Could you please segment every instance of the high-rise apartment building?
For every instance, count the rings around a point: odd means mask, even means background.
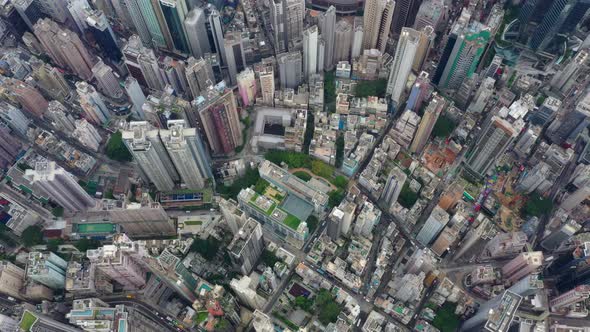
[[[72,137],[78,140],[81,144],[94,151],[98,151],[99,146],[102,141],[102,136],[93,125],[89,123],[84,119],[80,119],[75,121],[75,130],[71,133]]]
[[[152,47],[154,43],[153,44],[152,36],[142,13],[140,5],[138,0],[123,0],[122,3],[126,6],[128,11],[130,15],[131,21],[137,33],[143,44],[147,47]],[[87,0],[80,0],[85,1]]]
[[[94,87],[86,82],[80,81],[76,83],[76,91],[79,97],[79,102],[85,114],[87,120],[97,125],[102,125],[107,123],[111,117],[111,112],[107,107],[101,95],[96,90]]]
[[[330,6],[326,12],[322,13],[318,19],[319,23],[319,31],[324,42],[323,62],[322,65],[324,70],[331,70],[335,63],[334,53],[335,49],[335,40],[336,18],[336,11],[334,6]]]
[[[485,125],[473,150],[466,162],[466,168],[477,176],[483,176],[499,156],[501,156],[511,142],[518,134],[517,130],[507,121],[498,117],[493,116],[489,122]]]
[[[363,19],[363,27],[364,31],[363,38],[363,50],[372,49],[377,49],[382,53],[384,52],[389,36],[392,18],[395,6],[395,1],[391,0],[367,0],[365,4]]]
[[[238,204],[235,200],[231,199],[226,200],[221,197],[219,204],[220,211],[224,218],[230,230],[234,236],[237,235],[242,226],[246,224],[247,219],[246,215],[243,211],[239,209]]]
[[[211,65],[206,60],[202,58],[198,58],[190,57],[187,61],[186,73],[186,77],[188,85],[190,89],[191,95],[194,98],[198,97],[207,90],[207,88],[215,84],[215,79]]]
[[[270,3],[271,9],[271,24],[274,40],[275,53],[284,52],[288,50],[290,41],[300,38],[303,32],[303,21],[305,14],[305,2],[301,0],[274,0]]]
[[[26,270],[26,277],[36,282],[55,290],[65,288],[65,272],[67,268],[67,262],[52,252],[43,253],[39,252],[30,252],[28,256]]]
[[[429,74],[426,72],[422,71],[418,76],[411,89],[408,98],[406,102],[406,106],[405,110],[410,110],[415,111],[420,110],[424,102],[429,97],[432,92],[432,88],[430,83]]]
[[[402,94],[404,93],[409,75],[411,72],[416,53],[417,52],[420,40],[420,33],[414,29],[408,28],[403,28],[398,42],[395,57],[392,64],[387,87],[387,93],[391,95],[392,100],[397,106],[400,103]]]
[[[392,18],[391,29],[391,33],[395,36],[401,35],[403,27],[411,27],[414,25],[414,21],[419,10],[422,0],[396,0],[395,3],[395,8],[394,13]]]
[[[534,272],[538,270],[538,268],[542,266],[543,262],[543,252],[523,252],[502,267],[502,273],[503,279],[513,283]]]
[[[133,76],[129,75],[125,80],[124,85],[125,91],[130,100],[132,104],[133,115],[136,119],[143,120],[145,119],[145,115],[142,107],[146,100],[145,94],[143,92],[137,80]]]
[[[388,178],[380,198],[384,203],[387,208],[391,211],[398,199],[402,189],[407,179],[407,175],[403,171],[397,167],[393,167],[388,176]]]
[[[189,54],[190,48],[184,24],[186,16],[188,13],[187,5],[185,0],[160,0],[160,8],[166,24],[167,29],[169,32],[173,43],[174,49],[184,54]]]
[[[586,200],[590,198],[590,183],[589,183],[577,189],[573,192],[566,195],[562,201],[560,207],[562,209],[569,212],[573,210]]]
[[[426,26],[432,26],[435,31],[439,31],[439,27],[442,20],[444,16],[446,10],[444,0],[424,0],[420,5],[418,11],[414,20],[414,29],[418,30],[422,30]]]
[[[237,31],[227,32],[224,37],[223,44],[225,52],[226,63],[227,63],[229,73],[230,81],[232,85],[237,84],[237,73],[243,71],[246,67],[246,62],[243,42],[241,33]]]
[[[19,267],[7,261],[0,261],[0,293],[16,298],[22,298],[20,291],[23,288],[25,280],[25,271]]]
[[[274,65],[270,64],[261,66],[263,67],[260,70],[256,72],[259,81],[260,93],[261,100],[262,104],[269,106],[273,106],[274,100],[275,85],[274,72]]]
[[[499,295],[481,305],[476,314],[463,323],[459,332],[478,331],[490,331],[505,332],[509,330],[513,320],[515,317],[523,297],[507,289],[502,295]]]
[[[183,183],[190,189],[199,189],[205,186],[206,179],[213,179],[208,156],[200,136],[195,128],[188,128],[184,120],[169,120],[167,124],[168,130],[160,130],[160,137]]]
[[[11,93],[15,100],[19,103],[23,110],[30,115],[37,118],[42,118],[48,106],[48,102],[39,92],[36,88],[19,80],[11,79],[7,79],[3,82],[3,86]]]
[[[363,50],[364,31],[362,18],[356,17],[354,20],[354,34],[352,42],[351,57],[351,61],[355,59],[360,56]]]
[[[339,20],[336,25],[335,30],[334,55],[334,63],[337,63],[341,61],[351,61],[351,57],[352,43],[354,38],[352,25],[345,20]]]
[[[281,90],[286,88],[295,89],[300,85],[303,80],[302,75],[302,56],[300,52],[296,51],[277,55],[277,61],[279,69],[279,76]]]
[[[420,38],[414,61],[412,66],[413,72],[419,72],[421,71],[425,61],[428,57],[430,50],[433,46],[435,37],[434,28],[428,25],[419,30],[418,29]]]
[[[164,145],[160,139],[157,129],[152,127],[144,121],[129,122],[129,127],[122,133],[123,141],[143,171],[149,179],[156,187],[159,191],[171,191],[174,187],[174,183],[178,181],[179,177],[169,156]]]
[[[256,79],[254,71],[249,66],[245,70],[238,74],[237,79],[238,91],[242,101],[242,106],[248,106],[254,104],[256,97],[257,92]]]
[[[447,212],[437,205],[432,211],[429,217],[424,225],[416,237],[416,240],[423,245],[426,246],[436,238],[440,232],[448,222],[450,218]]]
[[[303,70],[305,78],[309,79],[310,75],[317,73],[317,65],[318,27],[315,25],[303,31]]]
[[[224,46],[224,35],[223,26],[221,20],[220,14],[214,7],[209,14],[209,26],[213,40],[214,44],[211,46],[214,46],[216,52],[221,59],[221,64],[227,65],[227,63]]]
[[[30,119],[23,114],[19,109],[8,103],[0,100],[0,123],[4,123],[10,128],[21,135],[26,135],[30,121]]]
[[[88,258],[96,267],[100,271],[113,280],[122,285],[126,289],[136,289],[146,284],[146,272],[145,263],[143,263],[142,258],[148,255],[146,249],[137,242],[132,241],[124,234],[115,234],[113,238],[113,244],[103,246],[97,249],[89,250],[86,252]]]
[[[206,53],[210,53],[211,51],[206,25],[207,21],[207,16],[203,8],[195,7],[186,16],[184,23],[188,43],[190,47],[190,53],[193,57],[198,58],[204,57]]]
[[[72,211],[82,211],[95,206],[96,202],[78,183],[77,179],[71,174],[59,166],[54,162],[38,162],[35,166],[34,170],[30,169],[26,171],[25,175],[31,182],[39,187],[49,195],[50,199],[54,201],[66,209]]]
[[[91,69],[94,77],[97,81],[99,89],[106,95],[113,98],[118,98],[123,95],[123,91],[119,83],[119,80],[115,76],[111,67],[107,65],[101,60],[97,62],[95,66]]]
[[[234,149],[242,144],[243,140],[236,100],[235,96],[232,91],[226,87],[224,82],[220,82],[215,86],[209,87],[207,91],[196,99],[194,103],[200,121],[192,120],[196,123],[193,126],[199,125],[205,132],[212,154],[221,155],[231,153]]]
[[[246,222],[239,230],[227,248],[233,263],[240,271],[244,275],[249,275],[255,266],[264,249],[264,244],[262,228],[259,222],[249,217]]]
[[[552,311],[558,311],[561,309],[586,300],[586,299],[590,298],[590,285],[578,285],[573,289],[561,295],[554,298],[550,300],[550,306]]]
[[[37,87],[51,98],[63,102],[71,97],[73,93],[73,91],[61,72],[56,68],[49,65],[41,61],[30,61],[33,71],[31,74],[36,81]]]
[[[92,68],[95,62],[95,58],[87,49],[83,42],[79,39],[78,35],[67,29],[62,28],[53,21],[49,19],[42,19],[37,22],[34,27],[34,31],[35,35],[42,45],[44,50],[55,63],[60,66],[68,69],[84,80],[90,80],[92,77]]]
[[[414,138],[410,147],[410,151],[419,155],[420,155],[429,139],[435,124],[437,122],[438,118],[447,105],[446,99],[433,92],[433,96],[430,102],[424,111],[420,124],[417,129]]]

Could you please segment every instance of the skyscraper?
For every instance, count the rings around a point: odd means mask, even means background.
[[[35,166],[34,170],[30,169],[26,171],[25,175],[33,183],[37,185],[50,195],[50,199],[54,201],[64,208],[71,211],[83,211],[91,207],[95,206],[96,202],[78,183],[77,179],[71,174],[59,166],[54,162],[38,162]]]
[[[127,290],[136,289],[146,284],[146,267],[142,260],[143,257],[148,255],[146,249],[137,242],[132,242],[124,233],[114,235],[113,244],[103,246],[97,249],[88,250],[86,254],[88,258],[96,267],[100,271],[113,280],[122,285]]]
[[[260,224],[252,218],[248,218],[245,224],[239,229],[238,233],[234,235],[233,239],[227,248],[228,251],[233,264],[238,268],[243,275],[249,275],[250,273],[256,265],[264,249],[264,244],[262,228]]]
[[[174,166],[158,134],[158,130],[152,127],[146,121],[131,121],[127,129],[122,134],[123,141],[141,168],[148,178],[156,187],[159,191],[170,191],[174,188],[174,184],[179,178]]]
[[[211,47],[210,45],[206,27],[207,17],[203,8],[196,7],[188,13],[184,22],[184,25],[188,41],[190,48],[190,52],[193,57],[198,58],[203,57],[207,53],[211,53]]]
[[[133,76],[129,75],[126,79],[124,83],[124,87],[127,94],[132,104],[133,115],[137,118],[135,119],[143,120],[145,119],[145,115],[142,107],[146,100],[146,98],[137,80]]]
[[[208,87],[215,84],[215,79],[211,65],[206,60],[202,58],[198,58],[190,57],[187,61],[186,76],[187,82],[190,89],[191,95],[192,98],[196,98],[206,91]]]
[[[585,12],[582,8],[576,8],[576,4],[583,1],[577,0],[554,0],[543,17],[543,19],[532,34],[528,44],[531,49],[535,50],[539,49],[542,50],[546,48],[566,22],[570,25],[576,26],[577,22],[567,22],[568,18],[579,21],[583,15],[582,13]],[[575,10],[581,15],[579,16],[575,15],[570,18],[570,14]],[[586,4],[586,11],[588,8]]]
[[[135,30],[141,39],[144,46],[149,47],[153,46],[153,40],[143,15],[139,4],[137,0],[123,0],[129,12],[131,20],[135,28]],[[80,0],[85,1],[87,0]]]
[[[215,49],[216,53],[220,56],[222,64],[227,65],[226,54],[225,56],[224,40],[223,35],[224,37],[223,27],[220,15],[218,11],[215,8],[210,11],[209,17],[209,25],[213,39]]]
[[[0,122],[6,123],[8,127],[17,132],[21,135],[25,136],[27,132],[29,123],[30,121],[19,109],[8,103],[0,100]]]
[[[573,289],[550,300],[550,306],[552,311],[558,311],[563,308],[585,300],[590,298],[590,285],[578,285]]]
[[[323,70],[331,70],[333,67],[335,62],[334,58],[335,40],[336,18],[336,11],[334,6],[330,6],[327,11],[321,14],[319,18],[319,26],[321,35],[324,41],[324,53]]]
[[[48,106],[48,102],[39,92],[35,87],[21,81],[12,79],[8,79],[4,81],[4,85],[13,95],[24,111],[34,117],[41,118],[45,112]]]
[[[448,57],[448,61],[441,62],[446,59],[441,58],[440,66],[445,66],[440,77],[440,80],[436,82],[440,88],[451,89],[458,89],[466,78],[471,77],[475,71],[482,55],[491,37],[490,30],[475,21],[471,26],[460,32],[452,45],[453,47]],[[449,39],[453,40],[452,35]]]
[[[422,30],[425,26],[429,25],[433,27],[435,31],[439,31],[439,27],[441,20],[444,16],[446,10],[444,0],[425,0],[421,2],[418,11],[414,20],[414,29],[418,30]]]
[[[354,35],[352,44],[351,57],[351,61],[355,59],[360,56],[363,50],[363,45],[364,33],[363,22],[361,18],[357,17],[355,17],[354,22]]]
[[[302,76],[302,57],[300,51],[285,53],[277,55],[277,61],[279,68],[279,77],[281,89],[289,88],[292,89],[296,89],[301,83],[303,81]]]
[[[273,0],[271,3],[271,23],[274,40],[274,45],[276,53],[287,51],[289,48],[289,42],[296,39],[300,38],[303,32],[303,19],[305,15],[305,2],[302,0]]]
[[[440,232],[449,221],[449,215],[447,212],[437,205],[436,205],[425,223],[416,237],[416,240],[424,246],[428,246]]]
[[[397,167],[393,167],[388,176],[388,178],[380,198],[384,203],[386,207],[388,207],[390,211],[397,201],[404,185],[407,179],[407,175],[403,171]]]
[[[257,90],[255,74],[251,67],[247,67],[245,70],[238,74],[237,79],[238,91],[240,95],[242,102],[243,106],[247,106],[251,105],[255,102]]]
[[[442,97],[433,92],[433,96],[430,102],[424,111],[422,118],[410,147],[410,152],[420,155],[429,139],[435,124],[437,122],[438,118],[447,105],[446,100]]]
[[[310,75],[317,73],[317,57],[318,35],[318,29],[316,25],[315,25],[303,31],[303,69],[306,80],[309,79]]]
[[[76,34],[69,30],[61,28],[53,21],[49,19],[42,19],[37,22],[34,27],[34,32],[44,49],[44,50],[57,65],[68,69],[84,80],[90,80],[92,77],[92,68],[95,62],[95,58],[88,50]]]
[[[23,20],[26,23],[30,30],[33,30],[34,25],[36,24],[38,20],[43,19],[44,15],[41,11],[37,2],[33,0],[13,0],[12,3],[16,10]]]
[[[241,33],[237,31],[226,32],[223,42],[224,50],[225,50],[226,64],[227,64],[231,83],[233,85],[237,83],[237,74],[245,69],[246,63],[244,48]]]
[[[70,0],[67,5],[67,8],[76,25],[78,28],[80,34],[83,35],[85,31],[88,26],[86,22],[87,11],[88,12],[92,10],[87,0]]]
[[[154,46],[162,48],[168,48],[168,41],[166,40],[164,32],[161,27],[157,16],[153,6],[155,0],[125,0],[129,2],[127,7],[131,9],[137,7],[141,15],[153,42]],[[135,12],[135,10],[131,10],[131,12]],[[158,6],[157,2],[155,6]]]
[[[353,32],[352,25],[345,20],[339,20],[336,25],[335,30],[334,55],[334,63],[338,63],[340,61],[351,61],[350,57],[351,53],[353,38]]]
[[[30,61],[31,65],[33,68],[32,77],[36,79],[37,86],[42,92],[46,93],[49,97],[63,102],[72,96],[73,90],[65,79],[61,71],[54,67],[41,61]]]
[[[67,134],[71,134],[75,129],[74,120],[63,105],[58,101],[54,101],[49,102],[48,109],[46,113],[46,117],[51,120],[54,126],[59,130]]]
[[[590,58],[587,50],[582,49],[578,51],[574,57],[560,70],[554,75],[550,83],[551,87],[556,90],[565,95],[575,84],[578,78],[584,73],[587,68]]]
[[[116,63],[121,60],[121,53],[118,42],[108,20],[103,12],[95,10],[87,13],[86,21],[88,29],[92,34],[96,42],[110,60]]]
[[[392,18],[391,29],[391,33],[395,36],[400,35],[403,27],[412,27],[422,1],[420,0],[396,0],[395,3],[395,10]]]
[[[575,190],[575,191],[566,195],[561,204],[560,208],[568,212],[573,210],[590,197],[590,183],[589,183]]]
[[[260,84],[259,83],[261,94],[262,102],[264,105],[273,106],[274,102],[275,83],[274,76],[274,67],[271,63],[263,66],[261,70],[256,73],[258,77]]]
[[[505,332],[509,330],[513,320],[515,317],[523,297],[507,289],[502,295],[499,295],[481,305],[476,314],[463,323],[459,332],[478,331],[486,331]]]
[[[543,265],[543,253],[539,251],[535,252],[524,252],[520,254],[502,267],[502,273],[503,279],[508,280],[511,284],[534,272]]]
[[[243,143],[242,131],[241,129],[235,96],[232,91],[226,87],[224,82],[220,82],[216,86],[212,86],[195,101],[194,105],[197,111],[199,119],[198,123],[204,130],[210,147],[213,154],[219,155],[228,154]]]
[[[400,102],[400,99],[405,89],[408,78],[411,71],[420,40],[420,33],[414,29],[408,28],[403,28],[398,42],[395,57],[392,64],[387,87],[387,93],[391,95],[392,100],[397,106]]]
[[[466,169],[478,176],[484,176],[488,169],[505,150],[512,141],[518,134],[517,130],[513,128],[509,122],[493,115],[490,121],[486,124],[482,130],[478,140],[466,162]]]
[[[36,0],[38,6],[41,11],[52,18],[54,20],[60,23],[65,23],[67,18],[68,18],[67,3],[66,1],[52,0]]]
[[[212,178],[211,168],[209,164],[209,158],[202,141],[196,129],[187,127],[184,120],[169,120],[167,124],[168,130],[160,129],[160,137],[183,183],[190,189],[200,189],[204,187],[206,179]]]
[[[115,76],[111,67],[107,65],[100,59],[92,69],[93,76],[96,78],[99,88],[104,94],[113,98],[118,98],[123,95],[123,91],[119,83],[119,81]]]
[[[434,30],[432,26],[426,26],[419,30],[420,38],[418,46],[412,68],[416,72],[421,72],[424,62],[428,57],[430,50],[433,45],[435,37]]]
[[[411,89],[408,98],[406,102],[406,106],[405,110],[410,110],[415,111],[420,110],[423,103],[429,96],[431,94],[432,90],[430,83],[429,74],[426,72],[422,71],[418,76]]]
[[[111,113],[104,102],[101,96],[91,84],[81,81],[75,83],[77,93],[79,97],[79,101],[87,120],[97,125],[102,125],[107,123],[111,117]]]
[[[382,54],[385,50],[386,44],[389,37],[391,22],[395,6],[395,1],[391,0],[367,0],[365,4],[363,19],[363,27],[364,31],[363,36],[363,50],[370,49],[378,49]]]
[[[184,54],[188,54],[190,51],[190,47],[187,38],[186,32],[184,28],[184,23],[188,10],[185,0],[160,0],[160,7],[173,43],[174,49],[179,51]]]
[[[573,143],[582,132],[590,123],[590,109],[578,106],[575,110],[570,111],[566,111],[561,114],[559,114],[557,118],[553,120],[547,129],[547,136],[551,142],[559,144],[564,143]],[[590,94],[584,98],[581,104],[585,103],[585,104],[590,105]]]

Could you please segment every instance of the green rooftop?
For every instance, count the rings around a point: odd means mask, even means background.
[[[276,203],[273,202],[267,210],[264,210],[263,208],[256,204],[256,200],[261,196],[257,193],[255,194],[254,194],[249,202],[249,204],[258,210],[267,215],[271,215],[276,206]]]
[[[26,332],[29,332],[34,323],[37,321],[37,317],[28,311],[25,311],[21,320],[20,325],[19,323],[20,328]]]
[[[109,223],[95,223],[91,224],[77,224],[77,232],[80,233],[84,234],[105,233],[114,233],[116,230],[116,225]]]
[[[297,229],[301,222],[302,221],[293,215],[287,212],[287,216],[284,220],[284,224],[291,228],[295,230],[297,230]]]

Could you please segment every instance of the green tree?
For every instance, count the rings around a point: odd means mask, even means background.
[[[124,144],[122,138],[122,134],[119,130],[116,133],[112,134],[107,144],[106,149],[106,154],[110,159],[122,162],[130,161],[132,160],[132,156],[127,148]]]
[[[261,259],[263,263],[267,266],[274,267],[275,263],[279,261],[280,261],[273,252],[270,251],[266,249],[264,249],[261,255]]]
[[[56,239],[51,239],[47,241],[47,250],[52,252],[57,253],[58,251],[58,247],[64,243],[64,240],[60,238]]]
[[[318,318],[322,324],[326,325],[337,320],[337,318],[342,308],[334,301],[334,297],[327,289],[323,289],[319,291],[315,298],[315,307],[318,312]]]
[[[43,242],[43,238],[42,229],[38,226],[29,226],[22,232],[21,237],[24,246],[26,247],[30,247],[44,243]]]
[[[313,177],[307,172],[303,171],[298,171],[293,173],[293,175],[294,175],[300,179],[307,182],[308,181]]]
[[[345,196],[345,192],[341,189],[337,189],[332,191],[328,193],[329,198],[328,205],[331,208],[338,206]]]
[[[367,97],[371,96],[384,97],[386,92],[387,84],[387,79],[377,79],[379,80],[367,81],[357,81],[355,92],[355,97]]]
[[[319,223],[319,221],[316,216],[310,215],[306,221],[308,228],[310,233],[313,233],[317,227]]]
[[[336,168],[340,168],[342,165],[344,157],[344,151],[345,145],[344,136],[343,134],[339,134],[336,140],[336,151],[335,164]]]
[[[344,189],[345,189],[348,183],[348,179],[346,177],[339,175],[338,175],[331,181],[332,183],[333,184],[339,188]]]
[[[411,209],[417,200],[418,198],[418,194],[410,189],[409,184],[407,181],[402,188],[402,189],[398,198],[398,203],[404,207],[408,209]]]
[[[536,192],[534,192],[529,195],[525,204],[522,210],[522,214],[525,216],[534,216],[539,217],[546,214],[551,212],[553,208],[553,204],[551,199],[543,197]]]
[[[308,154],[309,154],[309,148],[311,141],[313,137],[315,127],[314,116],[313,112],[308,110],[307,114],[306,125],[306,130],[304,136],[303,148],[303,153]]]
[[[447,137],[452,133],[456,126],[456,125],[451,119],[444,115],[441,115],[437,120],[437,121],[434,126],[432,133],[433,136],[438,137],[443,137],[441,138]]]
[[[313,160],[311,163],[311,169],[312,173],[321,177],[328,179],[332,178],[332,177],[334,173],[334,168],[330,165],[320,160]]]
[[[335,110],[336,88],[335,83],[335,71],[330,71],[325,73],[324,74],[324,102],[325,108],[329,113],[333,113]]]
[[[300,308],[305,311],[310,312],[313,306],[313,301],[303,296],[299,296],[295,298],[295,302],[296,306]]]
[[[191,251],[199,253],[202,256],[208,261],[212,261],[216,256],[218,252],[222,242],[210,236],[204,240],[199,238],[195,238],[193,243],[191,246]]]
[[[95,239],[88,239],[84,238],[79,240],[73,245],[81,252],[84,253],[88,250],[96,249],[100,247],[101,246],[101,242]]]
[[[221,195],[226,198],[231,198],[236,199],[238,194],[243,188],[247,188],[252,186],[256,184],[260,178],[259,174],[258,169],[254,168],[247,168],[245,175],[237,179],[229,186],[220,185],[216,187],[217,192]]]

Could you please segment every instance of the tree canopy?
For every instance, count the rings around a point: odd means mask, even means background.
[[[122,138],[122,132],[118,131],[112,135],[109,140],[106,147],[106,154],[110,159],[122,162],[130,161],[133,159],[132,156],[127,148],[124,144]]]
[[[552,200],[548,198],[543,197],[536,192],[534,192],[529,195],[527,200],[523,208],[522,213],[526,216],[534,216],[539,217],[548,213],[552,211],[553,205]]]
[[[387,84],[387,79],[377,79],[379,80],[367,81],[357,81],[355,92],[355,97],[367,97],[371,96],[384,97],[386,92]]]
[[[342,165],[344,157],[344,151],[345,145],[344,136],[343,134],[339,134],[336,140],[336,147],[335,166],[339,169]]]
[[[410,189],[408,182],[406,182],[402,188],[402,189],[398,198],[398,203],[404,207],[408,209],[411,209],[417,200],[418,198],[418,194]]]
[[[211,236],[204,240],[199,238],[195,238],[193,243],[191,246],[191,251],[199,253],[202,256],[208,261],[212,261],[217,254],[221,245],[220,241]]]
[[[44,243],[43,242],[43,238],[42,229],[38,226],[29,226],[22,232],[21,237],[24,246],[26,247],[30,247]]]
[[[456,125],[451,119],[444,115],[441,115],[437,120],[437,121],[434,126],[432,133],[433,136],[438,137],[447,137],[452,133],[456,126]]]

